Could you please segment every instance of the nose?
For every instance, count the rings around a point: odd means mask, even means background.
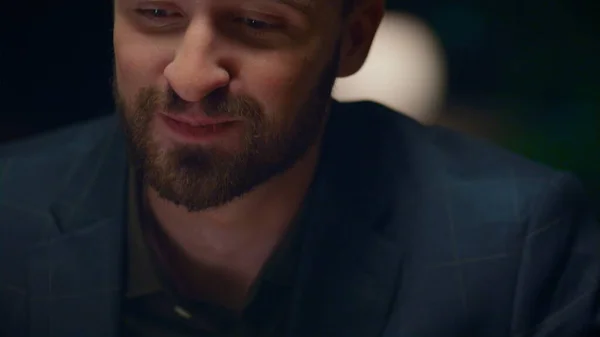
[[[205,23],[202,22],[194,26],[190,25],[177,48],[173,59],[164,70],[164,75],[173,90],[184,100],[190,102],[197,102],[201,100],[212,92],[223,87],[227,86],[230,80],[230,74],[220,61],[216,48],[216,44],[217,40],[214,31]]]

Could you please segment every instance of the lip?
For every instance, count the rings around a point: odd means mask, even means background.
[[[181,114],[175,115],[163,113],[159,113],[164,117],[175,121],[181,123],[187,124],[193,127],[204,126],[209,126],[226,123],[234,122],[240,120],[229,118],[214,118],[199,114]]]
[[[210,118],[206,116],[198,115],[180,115],[174,116],[159,112],[158,116],[162,126],[161,128],[177,140],[189,143],[211,143],[217,141],[222,141],[232,135],[239,132],[242,124],[240,120],[220,118]]]

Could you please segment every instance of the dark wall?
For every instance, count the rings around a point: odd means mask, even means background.
[[[112,38],[111,34],[112,16],[111,2],[99,1],[60,0],[56,1],[11,1],[7,14],[3,18],[6,28],[1,31],[0,59],[2,66],[0,81],[1,116],[0,139],[5,139],[60,126],[78,120],[83,120],[110,111],[112,107],[109,82],[112,54],[111,48]]]
[[[449,65],[449,106],[447,119],[451,120],[451,125],[459,125],[458,121],[464,120],[472,124],[474,119],[484,121],[486,125],[479,125],[478,134],[488,137],[508,148],[554,167],[576,172],[584,181],[590,192],[600,204],[600,27],[596,22],[598,15],[598,3],[592,0],[463,0],[434,0],[406,1],[390,1],[390,7],[414,13],[427,21],[439,35],[445,47]]]

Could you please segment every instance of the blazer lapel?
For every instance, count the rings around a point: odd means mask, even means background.
[[[79,161],[70,181],[51,208],[51,213],[62,234],[58,239],[38,244],[31,252],[29,271],[30,319],[30,333],[31,337],[108,336],[117,336],[119,307],[123,273],[123,241],[127,162],[124,143],[116,122],[113,117],[108,136]]]
[[[386,172],[386,167],[376,153],[385,147],[377,135],[361,138],[356,137],[355,130],[364,129],[349,111],[337,112],[333,110],[323,146],[321,163],[307,204],[308,214],[304,221],[308,229],[300,264],[291,322],[288,336],[301,337],[307,336],[318,337],[324,336],[369,337],[381,335],[385,327],[397,284],[400,277],[400,264],[402,253],[398,246],[397,228],[387,228],[391,197],[385,193],[389,184],[396,184],[389,180],[399,175]]]

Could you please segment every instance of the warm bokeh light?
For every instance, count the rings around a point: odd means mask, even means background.
[[[444,101],[446,81],[446,69],[444,53],[440,42],[430,28],[419,19],[409,15],[389,11],[385,16],[375,38],[371,51],[363,68],[355,75],[337,80],[333,95],[338,101],[372,100],[404,113],[424,123],[430,123],[435,119]]]

